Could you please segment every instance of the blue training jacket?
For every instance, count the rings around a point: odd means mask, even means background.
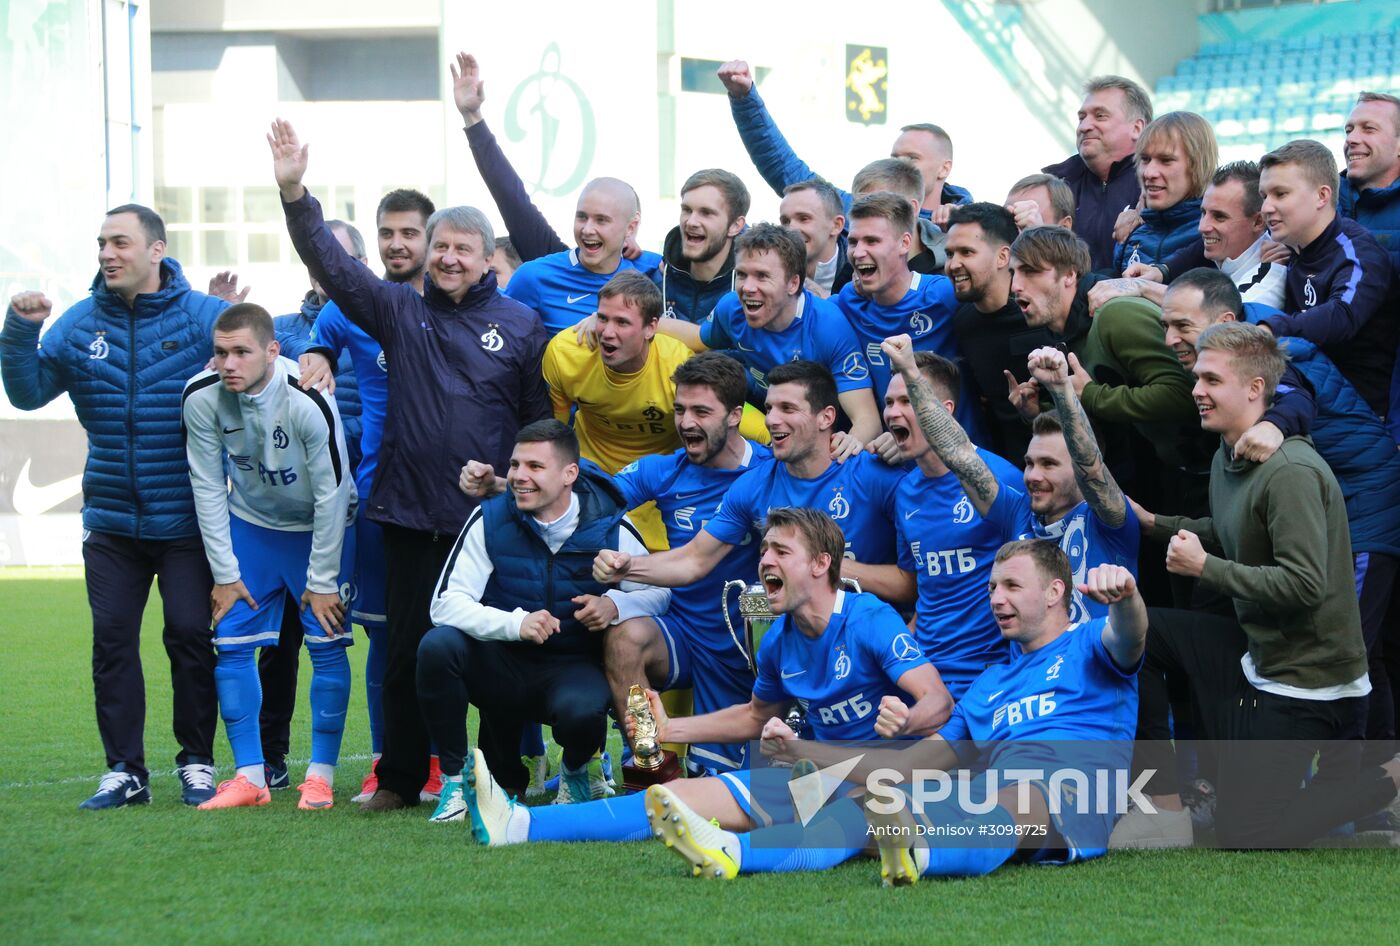
[[[1132,263],[1148,264],[1162,261],[1198,238],[1201,207],[1201,199],[1182,201],[1170,208],[1163,210],[1143,209],[1142,223],[1132,231],[1126,241],[1116,247],[1113,259],[1114,275],[1119,275]]]
[[[156,292],[138,295],[131,308],[97,276],[90,296],[69,308],[40,339],[40,326],[8,311],[0,338],[0,372],[10,402],[22,410],[35,410],[66,392],[88,437],[89,449],[83,477],[83,528],[137,539],[166,540],[199,535],[181,424],[181,397],[186,381],[203,369],[212,354],[212,326],[227,302],[191,289],[177,261],[167,256],[161,263],[161,286]]]

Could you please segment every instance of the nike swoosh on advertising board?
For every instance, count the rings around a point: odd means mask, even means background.
[[[32,458],[26,460],[19,473],[14,485],[11,502],[16,513],[21,516],[34,516],[43,514],[71,498],[80,494],[82,489],[82,475],[78,474],[41,486],[33,483],[30,477]]]

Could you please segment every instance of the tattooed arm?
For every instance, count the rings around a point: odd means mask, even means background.
[[[998,496],[999,483],[951,412],[952,404],[941,399],[916,365],[911,338],[906,334],[885,339],[881,346],[893,369],[899,372],[907,385],[909,398],[925,438],[941,460],[958,478],[969,500],[980,515],[985,516]]]
[[[1028,364],[1033,375],[1043,388],[1050,391],[1055,401],[1078,485],[1093,512],[1107,526],[1115,529],[1123,525],[1128,514],[1124,495],[1107,468],[1087,417],[1071,382],[1065,355],[1056,348],[1044,347],[1030,353]]]

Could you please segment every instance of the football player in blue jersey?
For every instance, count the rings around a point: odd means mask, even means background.
[[[660,740],[678,742],[753,740],[768,727],[785,726],[780,715],[797,700],[805,700],[815,740],[908,738],[937,730],[952,710],[951,698],[895,611],[872,596],[841,590],[843,536],[838,526],[815,509],[774,508],[769,514],[759,567],[772,610],[781,616],[763,640],[758,657],[758,675],[749,701],[701,716],[669,720],[654,692],[648,693]],[[581,805],[529,809],[508,798],[492,778],[478,750],[467,795],[472,835],[480,843],[496,846],[527,841],[640,840],[654,833],[689,861],[697,875],[734,877],[737,873],[801,869],[805,864],[790,864],[793,852],[750,842],[746,832],[791,818],[787,772],[776,769],[730,772],[718,777],[680,780],[638,794]],[[832,852],[817,851],[808,852],[827,859]]]
[[[770,371],[766,418],[775,463],[763,465],[741,476],[727,492],[718,511],[685,546],[635,559],[612,550],[601,550],[593,566],[596,579],[607,582],[625,579],[672,587],[691,584],[710,574],[728,551],[758,529],[772,507],[809,507],[823,511],[846,531],[846,557],[868,565],[887,565],[895,573],[894,495],[903,473],[864,451],[840,464],[830,457],[837,402],[835,381],[826,367],[811,361],[792,361]],[[871,587],[882,598],[889,588]],[[889,587],[902,588],[905,582],[894,580]]]
[[[530,260],[514,271],[505,294],[538,311],[550,336],[576,323],[597,309],[597,291],[623,268],[637,269],[650,276],[661,261],[656,253],[644,253],[635,261],[623,258],[624,242],[635,234],[640,218],[640,202],[634,189],[624,181],[605,177],[591,180],[580,193],[574,220],[575,248]]]
[[[675,426],[685,446],[677,452],[640,458],[612,477],[628,503],[655,500],[664,520],[670,548],[680,548],[695,538],[718,509],[727,490],[740,475],[771,459],[769,448],[742,438],[738,429],[747,385],[740,364],[717,352],[697,355],[675,369]],[[754,680],[744,657],[714,614],[727,579],[752,577],[757,573],[758,543],[747,537],[728,551],[708,577],[674,589],[669,609],[661,616],[630,619],[607,629],[603,658],[618,718],[623,718],[629,686],[643,681],[659,691],[693,688],[695,713],[704,714],[745,701]],[[687,758],[705,769],[726,770],[742,765],[746,744],[692,744]],[[460,486],[472,496],[493,495],[505,486],[488,465],[472,462],[464,470]],[[737,625],[739,615],[733,608],[729,618]]]
[[[958,478],[931,448],[922,430],[903,375],[896,374],[887,389],[884,417],[899,455],[917,465],[901,480],[896,498],[899,564],[918,593],[914,633],[920,647],[938,669],[951,694],[957,699],[987,666],[1006,662],[1011,652],[986,604],[986,591],[994,557],[1003,543],[1023,536],[983,517],[975,509]],[[947,412],[953,412],[961,382],[957,366],[934,353],[918,351],[912,355],[921,377]],[[1001,486],[1017,490],[1022,485],[1021,471],[991,451],[973,448]]]
[[[722,297],[708,317],[698,325],[683,319],[662,318],[657,330],[680,339],[695,351],[726,350],[747,368],[749,393],[754,403],[763,403],[770,369],[791,360],[806,359],[826,365],[835,376],[840,406],[850,420],[850,431],[834,437],[839,460],[853,455],[881,432],[879,415],[871,389],[870,375],[863,352],[841,311],[805,287],[806,253],[801,237],[789,230],[769,223],[759,223],[736,238],[736,290]]]
[[[885,338],[902,333],[911,337],[917,350],[932,351],[956,362],[960,358],[952,328],[952,316],[958,306],[951,281],[944,276],[911,272],[907,255],[914,238],[915,216],[908,200],[900,194],[883,191],[859,196],[851,206],[848,254],[854,270],[853,281],[834,297],[837,307],[845,314],[868,361],[877,402],[882,402],[893,372],[880,349]],[[965,429],[976,433],[976,412],[960,398],[956,416]]]
[[[904,379],[921,429],[934,452],[957,476],[976,512],[1014,535],[1030,534],[1056,540],[1069,557],[1076,584],[1082,583],[1090,568],[1102,564],[1116,564],[1132,569],[1136,563],[1140,537],[1137,519],[1124,495],[1109,474],[1086,417],[1069,381],[1064,355],[1056,349],[1038,349],[1029,357],[1032,372],[1040,372],[1038,382],[1052,389],[1058,408],[1056,414],[1042,413],[1036,418],[1023,472],[1024,492],[1004,486],[919,372],[913,357],[914,347],[908,336],[888,338],[882,350]],[[1076,622],[1105,615],[1107,609],[1074,590],[1071,613]]]

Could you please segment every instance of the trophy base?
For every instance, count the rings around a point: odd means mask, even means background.
[[[662,750],[661,764],[653,768],[644,768],[633,762],[622,765],[623,787],[629,792],[643,791],[651,785],[666,783],[683,777],[678,755],[668,750]]]

